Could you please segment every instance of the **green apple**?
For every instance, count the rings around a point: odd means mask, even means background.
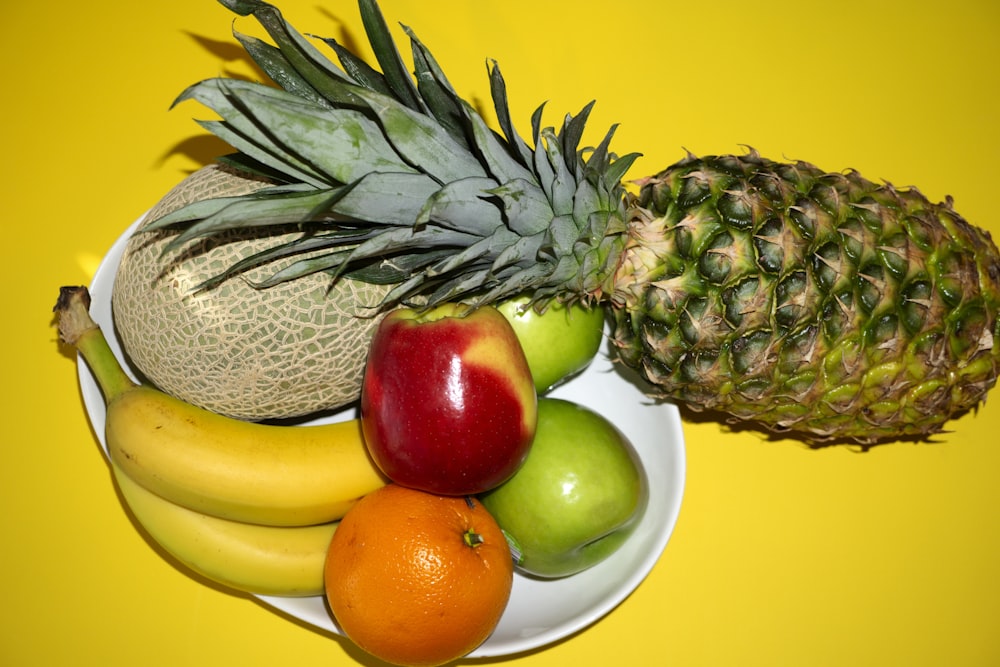
[[[599,414],[575,403],[561,399],[539,398],[535,439],[523,465],[508,481],[481,496],[481,500],[504,530],[518,559],[517,568],[525,574],[546,578],[567,576],[591,567],[614,553],[626,540],[640,520],[648,498],[648,483],[634,448],[615,426]]]
[[[560,303],[553,303],[541,314],[531,307],[529,296],[520,296],[496,304],[497,308],[510,322],[523,348],[538,392],[543,393],[586,368],[597,353],[602,340],[604,317],[604,309],[598,306],[588,308],[577,303],[568,307]]]

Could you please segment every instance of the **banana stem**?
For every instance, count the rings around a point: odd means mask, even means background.
[[[136,386],[135,382],[129,377],[116,358],[99,326],[94,322],[89,313],[91,299],[88,289],[83,286],[65,286],[60,288],[60,295],[53,310],[57,315],[60,338],[77,349],[93,372],[101,388],[106,403],[110,403],[113,399]]]

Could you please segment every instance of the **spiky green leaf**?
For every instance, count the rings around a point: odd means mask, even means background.
[[[389,97],[370,91],[359,91],[359,96],[363,98],[368,106],[378,117],[383,130],[389,141],[402,156],[412,165],[443,183],[471,176],[486,176],[485,172],[477,160],[443,128],[429,117],[412,110]]]
[[[552,209],[555,215],[567,215],[573,211],[573,193],[575,189],[575,180],[572,172],[562,152],[562,145],[554,131],[550,128],[546,128],[541,131],[541,136],[535,151],[535,157],[536,171],[545,170],[543,164],[547,162],[552,174],[552,181],[545,193],[550,201]]]
[[[555,128],[542,126],[543,104],[532,114],[530,142],[520,138],[511,119],[506,84],[496,63],[487,61],[491,97],[500,131],[494,131],[473,105],[458,95],[429,49],[405,26],[414,65],[410,75],[375,0],[359,0],[363,23],[381,72],[332,38],[316,38],[331,48],[341,66],[327,59],[263,0],[220,0],[238,14],[253,15],[266,29],[276,46],[242,35],[237,38],[279,88],[247,83],[198,83],[179,98],[199,101],[219,113],[220,121],[202,121],[205,127],[233,145],[239,151],[225,160],[277,180],[280,185],[259,196],[185,208],[167,221],[186,228],[186,239],[237,225],[236,214],[247,215],[246,225],[280,224],[309,228],[308,239],[270,250],[253,261],[293,262],[276,270],[263,284],[275,284],[318,271],[398,283],[385,300],[428,303],[459,297],[476,304],[527,289],[543,300],[606,281],[619,253],[628,213],[628,196],[620,182],[636,155],[618,159],[609,150],[614,127],[595,148],[582,148],[593,102]]]
[[[410,109],[423,112],[427,110],[417,91],[392,37],[387,24],[376,1],[368,0],[359,0],[359,6],[361,15],[370,43],[387,82],[395,97]]]
[[[309,83],[317,93],[333,105],[353,105],[358,103],[351,93],[351,88],[343,85],[350,81],[345,72],[320,53],[311,43],[289,25],[275,6],[259,0],[219,0],[219,2],[239,15],[246,16],[252,15],[271,36],[289,64],[299,77]]]
[[[335,209],[338,214],[357,220],[366,220],[378,225],[413,226],[428,199],[441,187],[434,179],[423,173],[373,172],[359,179],[346,188],[345,194],[337,201]]]
[[[457,140],[461,142],[465,134],[461,110],[462,101],[455,92],[432,56],[409,28],[404,25],[404,29],[411,39],[414,65],[414,75],[419,93],[424,102],[429,113]]]
[[[283,89],[316,104],[328,105],[327,100],[314,89],[305,78],[297,72],[281,50],[257,38],[234,31],[234,35],[254,61],[269,77]]]
[[[530,236],[546,229],[554,214],[549,198],[530,180],[518,178],[506,182],[490,191],[494,195],[500,198],[503,203],[508,223],[513,231],[522,236]]]
[[[488,70],[491,95],[498,122],[514,157],[518,160],[520,164],[527,168],[532,163],[532,151],[518,134],[514,128],[510,113],[505,81],[502,76],[499,66],[495,61],[488,61]]]
[[[388,95],[392,95],[392,90],[385,78],[379,71],[373,68],[360,58],[354,55],[350,50],[338,43],[335,39],[326,37],[316,36],[316,38],[324,43],[336,53],[343,69],[353,82],[362,87]]]
[[[425,205],[415,220],[418,225],[432,222],[454,229],[467,231],[483,237],[488,237],[504,224],[500,211],[496,204],[488,201],[495,183],[491,178],[473,177],[453,181],[440,189],[427,199]]]
[[[233,229],[244,229],[254,227],[270,227],[287,224],[298,225],[327,216],[333,203],[340,195],[339,189],[287,193],[279,196],[268,196],[258,194],[231,198],[228,204],[209,216],[188,227],[166,245],[165,250],[173,250],[193,239]]]

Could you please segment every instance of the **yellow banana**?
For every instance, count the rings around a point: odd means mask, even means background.
[[[300,527],[281,527],[242,523],[203,514],[172,503],[149,491],[112,463],[112,469],[122,497],[134,516],[153,540],[182,564],[203,576],[227,587],[255,594],[282,596],[310,596],[323,594],[324,565],[328,546],[339,522]]]
[[[105,440],[111,460],[136,482],[165,499],[198,512],[236,521],[278,526],[304,526],[337,520],[360,498],[388,482],[369,457],[358,419],[325,425],[295,426],[257,424],[222,416],[173,397],[150,386],[133,382],[118,362],[102,332],[89,315],[90,294],[85,287],[63,287],[56,308],[61,339],[75,346],[96,376],[107,405]]]

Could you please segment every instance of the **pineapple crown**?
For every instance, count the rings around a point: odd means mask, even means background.
[[[493,131],[475,108],[456,93],[433,56],[408,27],[402,26],[411,43],[414,72],[411,77],[375,0],[358,0],[364,27],[382,72],[376,70],[335,40],[320,38],[337,56],[339,67],[285,21],[277,8],[260,0],[218,0],[237,15],[255,17],[275,43],[233,32],[250,56],[278,86],[228,78],[208,79],[189,87],[174,104],[194,98],[222,118],[198,123],[237,149],[222,160],[240,170],[265,176],[274,184],[248,195],[208,199],[192,203],[147,225],[146,230],[182,228],[166,249],[232,229],[266,228],[302,230],[299,236],[229,267],[200,286],[205,290],[255,265],[277,266],[257,287],[263,288],[318,272],[369,282],[394,285],[382,302],[429,305],[454,299],[476,307],[528,291],[539,306],[551,301],[596,300],[605,292],[624,246],[631,198],[620,182],[638,153],[617,157],[609,151],[614,125],[595,148],[579,147],[593,102],[576,115],[566,115],[561,128],[541,127],[543,104],[532,115],[531,145],[514,132],[504,80],[496,63],[488,60],[490,90],[500,132]]]

